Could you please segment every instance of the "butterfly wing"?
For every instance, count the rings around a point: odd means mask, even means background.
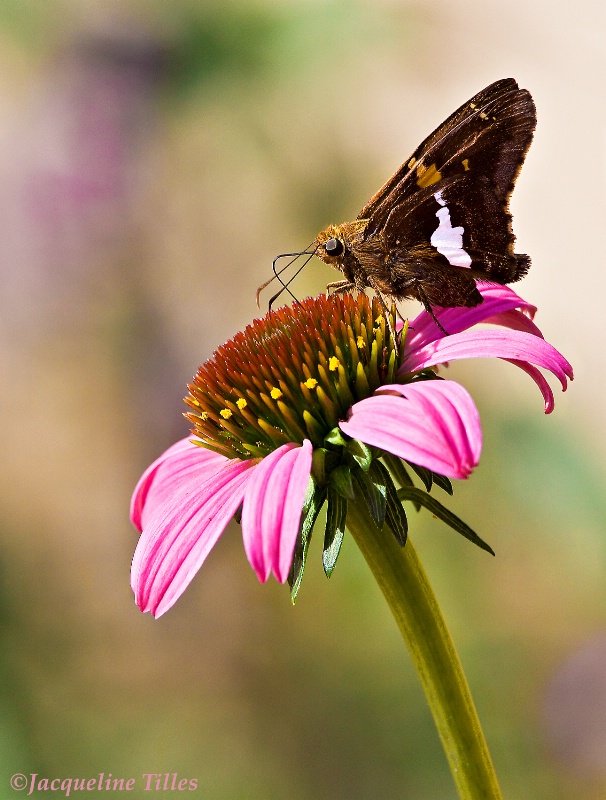
[[[504,284],[519,279],[528,270],[529,258],[513,253],[514,240],[508,203],[517,176],[531,142],[536,123],[536,111],[531,95],[518,87],[514,79],[504,79],[489,86],[459,108],[422,143],[411,157],[373,197],[360,212],[358,219],[368,219],[365,238],[378,234],[393,246],[433,247],[436,263],[453,267],[469,267],[477,276]],[[448,233],[461,228],[462,246],[456,247],[458,233]],[[468,255],[469,261],[460,254],[461,249]]]
[[[511,218],[505,205],[495,192],[492,182],[484,175],[472,177],[460,175],[445,179],[436,184],[404,197],[400,203],[392,208],[380,233],[385,249],[391,253],[391,263],[406,259],[408,255],[422,253],[426,259],[445,266],[468,269],[475,278],[504,284],[516,281],[525,275],[530,265],[529,256],[514,253],[512,247],[514,239],[511,229]]]

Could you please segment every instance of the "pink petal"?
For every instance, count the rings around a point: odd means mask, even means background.
[[[216,472],[228,461],[226,457],[192,444],[190,437],[179,441],[169,448],[147,468],[139,480],[132,495],[130,510],[130,519],[139,532],[143,529],[145,522],[164,501],[169,498],[187,477],[195,474],[199,480],[204,480],[208,473]]]
[[[492,324],[515,330],[525,331],[541,338],[544,338],[542,333],[538,327],[527,315],[520,311],[516,310],[507,310],[499,313],[485,319],[483,322],[487,324]]]
[[[436,380],[383,386],[371,397],[354,404],[347,421],[339,424],[344,433],[369,445],[378,447],[440,474],[454,478],[466,478],[479,461],[482,439],[479,415],[469,393],[456,382]]]
[[[478,288],[483,296],[483,303],[473,308],[456,307],[452,308],[434,308],[434,312],[448,334],[456,334],[482,322],[488,322],[493,317],[504,312],[521,309],[526,316],[532,318],[537,308],[526,302],[508,287],[495,284],[478,284]],[[428,312],[422,311],[410,324],[409,331],[405,346],[407,351],[413,351],[436,339],[441,339],[444,335],[438,328]]]
[[[571,365],[555,348],[543,339],[527,332],[515,330],[489,330],[483,329],[462,332],[434,341],[411,353],[406,357],[400,372],[412,372],[451,361],[466,358],[499,357],[516,363],[525,362],[551,371],[561,383],[563,390],[567,389],[567,377],[572,379],[573,374]],[[526,369],[524,370],[536,380],[537,371]],[[539,387],[544,391],[544,384],[539,383]]]
[[[258,465],[246,489],[242,513],[242,530],[245,550],[248,558],[260,581],[266,581],[271,571],[282,584],[287,578],[291,566],[294,547],[299,530],[302,509],[310,475],[313,449],[310,440],[305,440],[302,446],[285,444],[264,458]]]
[[[131,571],[131,584],[138,604],[142,611],[150,611],[157,617],[166,612],[177,600],[189,584],[241,503],[246,485],[254,471],[256,460],[242,461],[229,459],[221,470],[201,483],[195,475],[191,475],[164,505],[156,507],[154,516],[147,521],[134,554]]]
[[[544,399],[544,410],[545,414],[550,414],[554,408],[554,397],[553,392],[546,379],[537,368],[526,362],[507,359],[513,364],[521,369],[529,375],[534,380],[542,394]]]

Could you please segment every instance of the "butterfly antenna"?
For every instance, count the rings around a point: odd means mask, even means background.
[[[283,287],[278,294],[279,295],[283,290],[287,289],[287,285],[281,280],[280,275],[286,270],[302,255],[309,253],[309,248],[314,243],[312,242],[306,247],[304,251],[293,253],[280,254],[273,259],[272,264],[273,276],[259,287],[256,292],[256,299],[257,305],[260,309],[260,294],[273,280],[278,279]],[[292,259],[286,265],[279,270],[276,269],[276,264],[279,259],[289,257]],[[315,252],[315,249],[312,253],[312,256]]]
[[[275,257],[272,262],[272,267],[273,273],[272,277],[261,285],[256,292],[256,298],[257,306],[260,307],[260,294],[267,286],[277,278],[281,282],[284,288],[284,284],[280,278],[280,274],[292,264],[302,253],[288,253],[284,254],[281,254]],[[276,262],[282,258],[291,257],[295,257],[278,272],[276,269]]]
[[[310,253],[306,250],[298,255],[308,254],[308,257],[287,282],[285,285],[278,276],[278,278],[282,284],[282,288],[270,299],[269,304],[270,311],[274,301],[281,295],[283,291],[287,291],[296,302],[300,302],[298,300],[290,290],[289,286],[309,262],[315,254],[315,250]]]

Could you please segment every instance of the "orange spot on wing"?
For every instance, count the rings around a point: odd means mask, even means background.
[[[428,167],[421,164],[417,167],[417,185],[421,188],[425,188],[441,180],[442,179],[442,175],[437,168],[435,162]]]

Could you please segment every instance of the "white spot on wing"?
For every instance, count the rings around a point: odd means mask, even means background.
[[[433,195],[441,208],[435,213],[440,223],[432,235],[430,241],[439,253],[445,256],[451,265],[459,267],[470,268],[472,260],[468,253],[463,249],[463,234],[464,230],[463,226],[452,227],[449,209],[440,190]]]

